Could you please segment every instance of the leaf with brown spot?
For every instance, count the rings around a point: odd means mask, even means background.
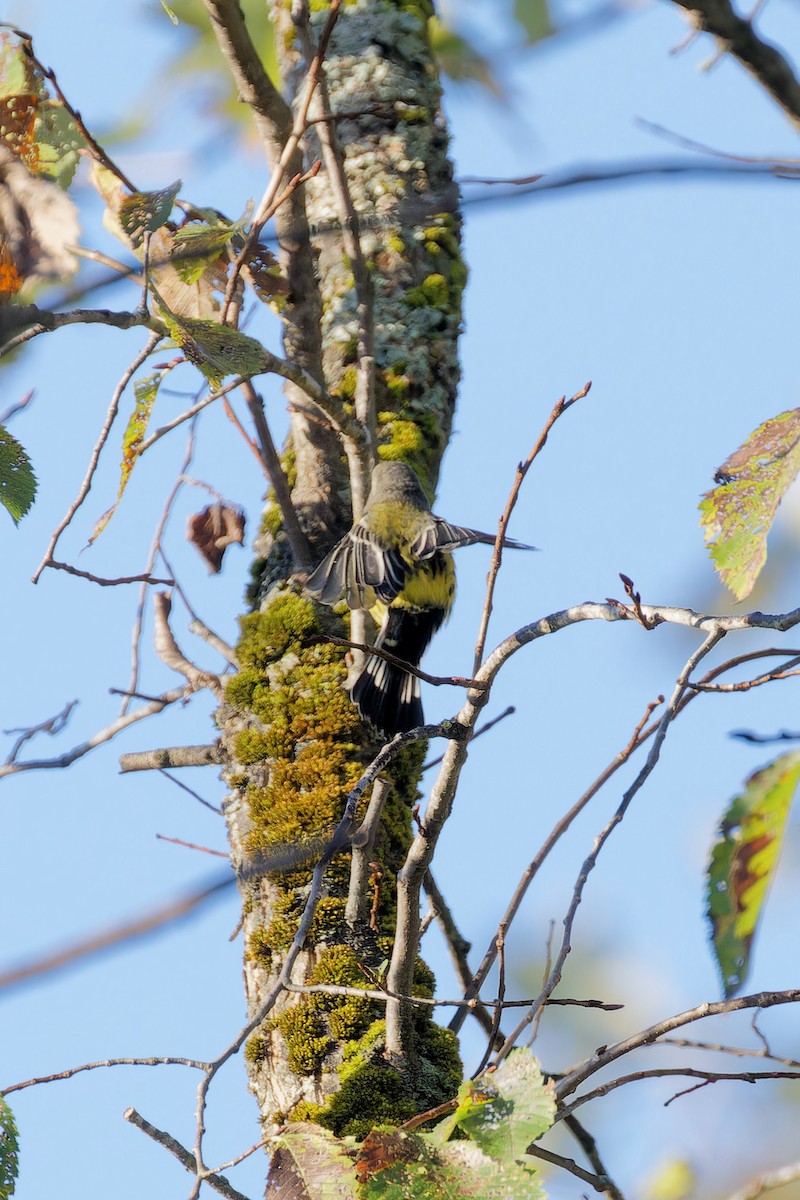
[[[734,799],[723,817],[712,853],[707,876],[707,900],[714,952],[722,977],[726,998],[735,995],[746,981],[752,944],[770,884],[776,871],[790,806],[800,777],[800,751],[794,751],[777,759],[748,778],[744,792]]]
[[[225,551],[230,544],[243,545],[246,521],[243,511],[234,506],[219,502],[208,506],[188,519],[187,537],[204,559],[213,573],[219,573]]]
[[[800,469],[800,409],[793,409],[765,422],[722,464],[714,476],[719,486],[705,494],[700,504],[701,524],[713,563],[722,580],[738,600],[744,599],[750,592],[766,560],[767,537],[781,500]]]

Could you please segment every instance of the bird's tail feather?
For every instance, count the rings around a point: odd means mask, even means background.
[[[351,689],[351,696],[362,717],[386,736],[407,731],[424,723],[419,679],[400,667],[374,655],[370,655]],[[419,612],[398,607],[388,608],[375,646],[417,667],[432,636],[442,623],[445,614],[443,609],[432,609]]]

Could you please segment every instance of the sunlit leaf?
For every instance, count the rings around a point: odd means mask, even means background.
[[[459,1090],[457,1110],[433,1131],[432,1136],[442,1143],[458,1128],[478,1144],[484,1153],[502,1162],[510,1162],[523,1155],[528,1145],[549,1129],[555,1117],[555,1102],[552,1082],[545,1083],[537,1061],[527,1049],[517,1049],[493,1072],[477,1081],[466,1081]]]
[[[266,352],[257,340],[237,330],[209,320],[197,320],[185,317],[179,317],[162,309],[161,316],[172,338],[189,360],[195,364],[213,387],[219,387],[225,376],[232,374],[254,375],[265,371],[269,361]]]
[[[79,160],[79,151],[86,143],[62,101],[49,95],[47,82],[20,44],[5,33],[0,38],[0,142],[13,152],[31,172],[48,178],[65,188],[71,183]]]
[[[152,410],[164,372],[159,371],[136,381],[134,388],[135,405],[127,424],[122,443],[121,475],[117,499],[113,506],[104,513],[95,524],[89,543],[93,543],[106,527],[115,513],[134,467],[145,435]]]
[[[16,525],[29,510],[35,497],[37,484],[30,460],[26,452],[19,442],[11,435],[5,427],[0,425],[0,503],[7,509]]]
[[[750,592],[766,559],[767,536],[779,504],[800,469],[800,409],[795,409],[763,422],[719,469],[715,476],[719,486],[705,494],[700,506],[701,524],[714,566],[723,581],[738,600],[744,599]]]
[[[335,1200],[356,1200],[358,1193],[354,1166],[341,1141],[328,1131],[319,1126],[299,1122],[288,1125],[277,1139],[279,1146],[272,1159],[270,1171],[271,1188],[289,1200],[322,1200],[325,1196]]]
[[[174,11],[166,2],[166,0],[161,0],[161,5],[174,26],[179,26],[179,19]]]
[[[182,185],[181,180],[177,180],[163,189],[147,192],[136,192],[125,196],[120,202],[117,214],[121,227],[135,250],[143,243],[145,233],[152,233],[167,223]]]
[[[707,892],[713,947],[722,977],[726,998],[735,995],[745,983],[753,940],[769,885],[774,875],[781,849],[788,811],[800,776],[800,750],[784,755],[749,777],[743,793],[735,798],[722,819],[708,870]]]
[[[180,278],[186,283],[194,283],[199,280],[211,261],[225,255],[226,249],[246,228],[252,215],[252,203],[238,221],[230,222],[219,216],[216,221],[190,221],[175,232],[172,244],[172,263]]]
[[[469,1142],[453,1142],[438,1146],[433,1138],[423,1133],[414,1134],[399,1130],[375,1130],[364,1141],[355,1160],[362,1200],[456,1200],[492,1200],[495,1196],[508,1200],[538,1200],[543,1194],[535,1171],[525,1165],[512,1162],[499,1162],[485,1154],[477,1144]]]
[[[18,1131],[13,1112],[4,1098],[0,1095],[0,1200],[8,1200],[14,1194],[19,1168],[19,1154]]]
[[[513,15],[516,22],[522,29],[529,44],[534,44],[549,35],[553,29],[549,14],[547,0],[514,0]]]

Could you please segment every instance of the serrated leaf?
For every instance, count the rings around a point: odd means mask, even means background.
[[[484,1154],[477,1144],[462,1141],[440,1146],[427,1134],[412,1134],[399,1130],[378,1130],[370,1134],[361,1147],[356,1163],[360,1195],[365,1200],[447,1200],[494,1200],[497,1196],[507,1200],[538,1200],[543,1194],[534,1169],[513,1162],[501,1163]]]
[[[194,283],[201,278],[212,260],[223,257],[227,266],[226,248],[244,230],[252,215],[252,202],[237,222],[228,222],[221,218],[215,221],[189,222],[176,231],[172,240],[172,263],[181,280],[186,283]]]
[[[267,1193],[267,1197],[280,1195],[281,1200],[356,1200],[358,1193],[355,1167],[345,1151],[342,1142],[320,1126],[300,1122],[289,1125],[277,1139],[279,1147],[272,1159]]]
[[[780,502],[800,469],[800,409],[794,409],[763,422],[719,469],[715,476],[719,486],[705,494],[700,504],[701,524],[713,563],[722,580],[738,600],[744,599],[750,592],[766,559],[767,537]]]
[[[13,1112],[4,1097],[0,1096],[0,1200],[8,1200],[14,1194],[19,1168],[19,1150],[18,1131]]]
[[[722,977],[726,998],[735,995],[746,981],[752,944],[767,892],[777,866],[789,810],[800,775],[800,750],[780,757],[748,778],[744,792],[734,799],[722,819],[712,852],[707,877],[707,900],[714,952]]]
[[[256,375],[266,370],[268,363],[267,354],[257,340],[237,330],[213,321],[179,317],[162,309],[162,317],[171,337],[183,351],[187,358],[195,364],[214,388],[221,386],[224,377],[229,374]]]
[[[456,1124],[490,1157],[504,1163],[512,1162],[524,1155],[528,1146],[550,1128],[556,1115],[553,1082],[545,1083],[537,1061],[527,1049],[515,1049],[491,1075],[471,1086],[471,1094],[465,1094],[465,1084],[459,1093],[459,1107],[456,1113]],[[482,1096],[479,1090],[482,1084],[485,1090]]]
[[[37,484],[30,460],[26,452],[19,442],[11,435],[5,427],[0,425],[0,502],[7,509],[16,525],[29,510],[35,497]]]
[[[548,36],[553,30],[548,9],[547,0],[514,0],[513,16],[516,22],[523,30],[528,44],[532,45]]]
[[[115,513],[138,457],[139,451],[145,435],[152,410],[164,372],[159,371],[136,381],[134,385],[135,404],[123,435],[122,448],[121,474],[117,500],[98,520],[89,539],[89,545],[93,543],[106,527]]]
[[[182,184],[182,180],[178,180],[164,189],[146,192],[136,192],[125,196],[119,204],[117,214],[121,227],[135,250],[143,244],[145,233],[153,233],[165,225],[170,216]]]
[[[451,1142],[440,1150],[440,1156],[448,1168],[448,1180],[456,1183],[456,1196],[469,1200],[545,1200],[545,1193],[535,1168],[529,1165],[512,1162],[499,1162],[483,1153],[476,1144],[467,1142]]]

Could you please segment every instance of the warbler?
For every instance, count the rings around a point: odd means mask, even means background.
[[[430,640],[449,615],[455,598],[455,571],[450,551],[474,543],[494,544],[495,536],[449,523],[431,512],[429,502],[415,472],[403,462],[379,461],[373,471],[370,490],[362,517],[316,568],[305,585],[307,592],[322,602],[333,606],[343,594],[350,609],[368,609],[380,629],[374,645],[416,668]],[[424,724],[419,678],[375,655],[369,655],[349,691],[362,717],[387,737]],[[534,549],[506,538],[503,545],[524,549]]]

